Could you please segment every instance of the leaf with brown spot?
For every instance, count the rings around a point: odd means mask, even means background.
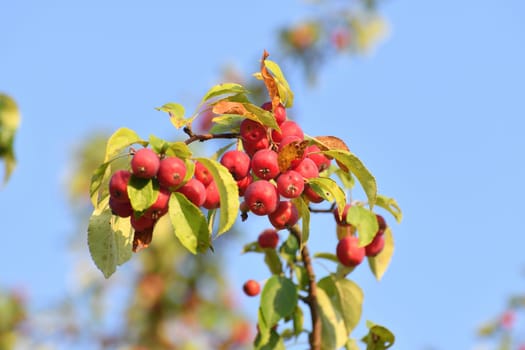
[[[313,139],[320,148],[320,149],[324,151],[333,150],[339,150],[350,151],[348,147],[345,142],[341,139],[337,137],[333,136],[318,136],[313,138]],[[340,162],[336,160],[336,162],[341,169],[348,172],[348,168]],[[331,157],[327,156],[329,159],[333,159]]]
[[[265,49],[263,55],[261,62],[261,75],[264,83],[267,89],[270,99],[272,102],[272,108],[274,109],[280,102],[279,90],[276,82],[274,77],[268,70],[266,66],[265,61],[269,54]]]
[[[309,141],[306,140],[302,141],[295,141],[290,143],[286,145],[279,151],[278,156],[278,163],[280,171],[283,172],[290,168],[291,165],[294,160],[299,160],[303,158],[304,152],[306,148],[309,144]]]
[[[245,115],[248,113],[246,109],[242,103],[229,101],[225,100],[221,100],[213,106],[212,111],[213,113],[218,114],[228,114],[241,115]]]

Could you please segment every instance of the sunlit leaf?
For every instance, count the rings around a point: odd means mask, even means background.
[[[138,212],[142,212],[149,208],[157,199],[159,191],[159,187],[157,182],[152,179],[145,179],[137,177],[132,175],[129,180],[127,188],[127,192],[133,209]]]
[[[266,59],[264,63],[266,67],[272,74],[278,90],[281,103],[287,108],[292,107],[294,99],[294,95],[278,64],[276,62]]]
[[[282,273],[283,271],[282,267],[282,263],[278,254],[275,249],[264,249],[264,252],[265,256],[264,260],[270,271],[273,275],[278,275]]]
[[[339,260],[336,255],[332,253],[318,252],[313,255],[314,258],[320,259],[324,259],[332,262],[339,263]]]
[[[179,129],[190,124],[194,117],[191,117],[187,119],[184,118],[185,113],[185,109],[181,104],[175,103],[167,103],[160,107],[155,109],[168,113],[171,123],[178,129]]]
[[[177,192],[173,192],[170,197],[168,214],[176,237],[187,250],[194,254],[206,251],[211,246],[210,235],[206,218],[200,209],[198,208],[182,194]]]
[[[317,288],[317,298],[319,306],[319,315],[321,322],[321,350],[332,350],[341,348],[346,343],[347,337],[345,325],[340,313],[336,311],[331,299],[323,288]]]
[[[220,217],[217,235],[220,235],[229,230],[235,222],[238,216],[240,203],[239,200],[239,194],[237,184],[230,172],[222,165],[218,161],[203,157],[201,158],[196,158],[196,160],[204,165],[211,173],[217,185],[220,197]]]
[[[301,239],[300,246],[301,246],[300,250],[308,241],[309,237],[310,230],[309,232],[310,226],[310,213],[308,205],[301,195],[300,197],[292,199],[292,201],[295,205],[297,209],[302,222]]]
[[[369,328],[369,332],[362,340],[367,346],[366,350],[384,350],[392,346],[395,341],[395,337],[393,333],[385,327],[375,324],[371,321],[367,321],[366,324],[367,328]]]
[[[223,83],[214,86],[208,90],[202,99],[201,103],[205,102],[216,97],[226,95],[239,94],[239,93],[243,94],[249,92],[242,85],[235,83]]]
[[[91,178],[90,187],[89,192],[90,190],[90,196],[93,207],[97,207],[99,198],[98,197],[98,193],[101,186],[105,177],[109,174],[108,168],[111,162],[105,162],[100,165],[94,172]]]
[[[293,316],[293,324],[294,336],[298,336],[302,333],[303,329],[304,320],[304,316],[303,312],[301,308],[297,306],[295,309]]]
[[[376,198],[376,205],[385,209],[394,216],[394,217],[398,223],[400,223],[402,219],[402,213],[401,209],[395,199],[391,198],[381,195],[378,194]]]
[[[352,205],[348,210],[347,217],[346,221],[356,228],[358,233],[359,242],[359,246],[366,246],[372,241],[376,234],[379,229],[376,214],[370,210],[362,206],[358,205]]]
[[[317,186],[320,188],[321,192],[325,194],[324,198],[331,202],[335,202],[338,209],[340,213],[342,213],[346,204],[346,195],[342,188],[336,183],[333,179],[324,177],[309,178],[307,181],[312,187]]]
[[[384,232],[384,236],[385,242],[384,246],[382,250],[379,254],[374,257],[367,257],[369,266],[376,279],[379,280],[381,279],[389,265],[394,251],[394,242],[392,233],[390,228],[388,226]]]
[[[279,320],[291,315],[295,309],[298,299],[298,295],[296,287],[292,281],[287,278],[281,276],[273,275],[266,282],[261,293],[260,307],[261,307],[262,314],[268,326],[272,327],[277,324]]]
[[[377,193],[377,186],[376,181],[374,177],[361,161],[361,160],[351,153],[346,151],[340,150],[332,150],[328,151],[323,151],[323,154],[334,158],[346,167],[350,172],[356,176],[367,196],[370,209],[372,209],[375,204]]]
[[[136,132],[130,129],[126,128],[120,128],[111,135],[107,141],[104,162],[107,162],[116,156],[120,153],[126,148],[134,144],[140,144],[144,146],[148,145],[147,141],[142,140]]]

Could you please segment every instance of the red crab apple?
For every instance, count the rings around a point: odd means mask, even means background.
[[[348,202],[343,209],[343,211],[341,217],[340,216],[339,208],[337,206],[333,211],[334,217],[337,225],[346,226],[350,226],[350,224],[346,221],[347,219],[348,211],[351,206],[350,202],[349,204]]]
[[[245,152],[251,157],[259,150],[269,148],[270,142],[269,144],[269,140],[266,136],[254,142],[243,139],[242,140],[242,144]]]
[[[156,201],[148,208],[144,214],[144,216],[148,216],[155,220],[165,215],[168,211],[168,206],[171,192],[165,187],[160,187]]]
[[[279,240],[279,236],[276,229],[268,228],[270,229],[265,229],[258,237],[258,243],[261,248],[269,248],[274,249],[277,247]]]
[[[213,177],[209,170],[208,170],[201,162],[197,161],[195,162],[194,177],[201,182],[204,186],[208,186],[213,180]]]
[[[266,128],[261,124],[253,120],[249,119],[244,119],[240,125],[240,136],[242,140],[252,143],[255,143],[260,140],[267,137],[266,132],[267,134]]]
[[[268,215],[269,219],[271,223],[276,229],[280,230],[295,225],[299,219],[298,211],[294,204],[290,201],[280,201],[278,205],[276,210],[272,213]]]
[[[385,239],[383,234],[377,234],[374,238],[369,244],[365,246],[365,255],[368,257],[374,257],[376,256],[383,250],[385,242]]]
[[[221,158],[220,163],[230,171],[235,180],[239,180],[247,176],[249,172],[250,168],[250,158],[245,152],[238,150],[230,150],[225,152]]]
[[[239,192],[239,196],[244,196],[245,191],[249,184],[253,182],[253,176],[250,174],[247,175],[247,176],[237,181],[238,190]]]
[[[285,137],[290,135],[294,135],[298,137],[302,140],[304,139],[304,133],[301,127],[295,122],[291,120],[286,120],[279,126],[281,130],[281,133],[276,130],[272,130],[271,136],[273,141],[277,143],[278,143]]]
[[[376,214],[376,216],[378,224],[378,234],[382,234],[387,227],[386,221],[385,221],[384,217],[378,214]]]
[[[123,218],[131,216],[133,213],[133,209],[129,200],[127,201],[123,201],[115,199],[115,197],[110,196],[109,201],[109,206],[113,214]]]
[[[204,202],[202,206],[207,209],[214,209],[219,208],[220,204],[220,196],[219,191],[217,185],[215,181],[211,181],[206,187],[206,197]]]
[[[287,115],[285,107],[280,103],[278,104],[273,112],[276,121],[278,125],[281,125],[287,119]],[[272,112],[272,105],[271,101],[269,101],[264,103],[261,107],[264,110]]]
[[[147,230],[152,229],[156,221],[149,216],[145,215],[140,216],[132,215],[131,214],[130,220],[131,226],[137,231],[143,231]]]
[[[127,186],[132,173],[126,170],[118,170],[111,176],[109,184],[109,191],[110,195],[114,200],[118,201],[129,202],[129,197],[127,191]]]
[[[270,149],[262,149],[255,152],[251,160],[251,169],[254,175],[259,178],[269,180],[275,178],[280,173],[278,161],[278,153]]]
[[[313,189],[309,184],[305,184],[303,194],[305,198],[309,201],[313,203],[320,203],[324,201],[325,200],[323,197],[313,190]]]
[[[355,236],[347,236],[338,241],[336,249],[336,254],[338,259],[340,263],[348,267],[354,267],[358,265],[363,261],[365,254],[365,248],[358,245],[358,238]]]
[[[196,206],[201,207],[206,199],[206,189],[202,183],[193,177],[189,180],[181,187],[176,191],[181,193]]]
[[[305,179],[314,178],[318,177],[319,175],[318,167],[317,166],[313,160],[309,158],[304,158],[293,169],[294,170],[301,174]]]
[[[131,166],[132,172],[136,177],[148,179],[153,177],[157,174],[160,164],[160,159],[158,155],[151,149],[147,148],[142,148],[135,152],[131,160]]]
[[[246,189],[244,195],[244,199],[250,211],[257,215],[261,216],[269,214],[273,212],[277,208],[278,202],[278,194],[276,188],[273,184],[266,180],[261,180],[253,181]]]
[[[331,163],[331,160],[323,154],[321,152],[320,148],[316,145],[310,145],[305,148],[304,155],[305,153],[306,157],[312,159],[317,166],[318,167],[318,171],[321,172],[329,167]]]
[[[288,198],[295,198],[299,196],[303,193],[304,187],[304,179],[302,175],[297,172],[293,170],[288,170],[283,173],[277,178],[276,182],[278,191],[281,196]]]
[[[171,190],[174,190],[181,186],[183,181],[185,178],[187,169],[185,164],[183,160],[177,157],[171,156],[165,158],[160,161],[159,170],[158,168],[157,178],[160,185]]]
[[[249,296],[257,296],[260,292],[261,288],[259,283],[257,281],[250,279],[244,283],[243,288],[244,293]]]

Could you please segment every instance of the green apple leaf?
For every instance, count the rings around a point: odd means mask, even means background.
[[[306,244],[309,238],[310,217],[310,213],[307,202],[304,199],[302,195],[300,197],[292,199],[292,201],[295,205],[297,209],[302,222],[302,233],[300,245],[300,250]]]
[[[377,256],[373,257],[369,257],[367,258],[371,271],[378,281],[381,279],[389,265],[394,251],[394,242],[392,233],[390,228],[388,226],[384,232],[384,236],[385,242],[384,246],[381,252]]]
[[[260,123],[269,128],[274,129],[280,132],[280,128],[276,121],[275,116],[270,112],[250,103],[245,103],[244,106],[248,113],[244,115],[250,119],[254,120]]]
[[[272,74],[277,85],[281,102],[286,108],[292,107],[294,99],[294,95],[281,69],[277,63],[273,61],[266,59],[264,63],[266,67]]]
[[[364,342],[367,346],[366,350],[384,350],[389,348],[393,345],[395,341],[395,337],[393,333],[385,327],[375,324],[371,321],[367,321],[366,325],[369,330],[368,334],[362,338],[362,342]]]
[[[217,185],[220,197],[220,216],[217,235],[219,236],[229,230],[233,225],[237,219],[240,205],[239,198],[239,194],[237,184],[230,172],[221,164],[218,161],[203,157],[201,158],[196,158],[195,160],[203,164],[211,173]]]
[[[303,332],[304,328],[304,315],[302,309],[299,307],[297,305],[293,314],[293,332],[295,336],[298,336]]]
[[[335,202],[340,213],[342,213],[344,208],[346,204],[346,195],[342,188],[336,183],[333,179],[324,177],[313,178],[307,179],[307,183],[319,194],[329,202]]]
[[[97,207],[99,202],[99,190],[105,178],[109,175],[110,171],[110,165],[111,161],[101,163],[94,172],[91,178],[90,185],[90,195],[91,201],[94,207]]]
[[[181,104],[177,103],[167,103],[160,107],[156,108],[159,111],[165,112],[169,115],[171,123],[178,129],[188,125],[192,122],[195,117],[196,116],[185,119],[184,117],[185,113],[185,108]]]
[[[170,197],[168,214],[176,237],[187,250],[194,254],[205,252],[211,245],[211,239],[206,218],[200,209],[198,208],[182,194],[177,192],[173,192]]]
[[[376,234],[379,229],[376,214],[370,210],[362,206],[358,205],[352,205],[348,210],[347,217],[346,221],[352,225],[357,229],[359,241],[359,246],[366,246],[372,241]]]
[[[313,255],[314,257],[315,258],[328,260],[332,262],[339,263],[339,261],[336,255],[332,253],[330,253],[318,252]]]
[[[91,256],[95,264],[107,279],[116,271],[116,267],[122,264],[131,258],[132,252],[133,231],[128,219],[120,218],[112,214],[106,199],[105,204],[94,210],[88,225],[88,245]]]
[[[147,141],[142,140],[135,131],[127,128],[120,128],[111,135],[107,141],[104,162],[107,162],[112,159],[120,153],[126,148],[134,144],[140,144],[143,146],[147,146]]]
[[[347,342],[347,337],[345,325],[340,313],[335,308],[330,297],[324,289],[323,289],[321,284],[317,290],[317,298],[319,306],[319,315],[321,322],[321,350],[327,350],[340,349]]]
[[[202,99],[201,104],[209,100],[220,96],[227,95],[244,94],[248,92],[245,87],[239,84],[235,83],[224,83],[213,86],[208,91]]]
[[[356,176],[367,196],[370,209],[372,209],[375,204],[377,195],[377,186],[375,178],[360,160],[353,154],[344,150],[333,149],[321,152],[326,155],[334,158],[347,168],[352,174]]]
[[[345,345],[345,350],[360,350],[358,345],[355,339],[348,339],[346,344]]]
[[[273,275],[278,275],[282,273],[283,271],[281,259],[275,249],[263,249],[265,256],[264,260],[270,271]]]
[[[392,214],[398,223],[400,223],[402,219],[402,213],[401,209],[395,199],[391,198],[381,195],[377,195],[376,201],[376,205],[385,209],[391,214]]]
[[[157,182],[152,179],[145,179],[136,177],[132,175],[129,180],[127,188],[127,192],[133,209],[137,212],[142,212],[149,208],[157,199],[159,191],[159,187]]]
[[[254,342],[254,350],[285,350],[286,348],[284,344],[283,339],[275,330],[270,329],[265,337],[262,332],[259,332]]]
[[[298,297],[297,288],[291,280],[285,277],[274,275],[267,280],[261,293],[260,307],[267,326],[270,328],[277,324],[282,319],[292,314],[297,306]]]
[[[7,95],[0,92],[0,158],[2,158],[4,162],[4,176],[3,183],[6,184],[11,176],[16,166],[16,160],[14,148],[14,140],[21,121],[21,115],[18,107],[14,99]]]

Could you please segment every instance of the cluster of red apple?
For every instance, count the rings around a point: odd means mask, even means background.
[[[170,195],[174,191],[181,193],[196,206],[210,209],[219,208],[220,198],[217,186],[210,172],[199,162],[195,160],[195,168],[193,176],[186,180],[187,168],[185,161],[175,156],[162,156],[149,148],[143,148],[135,151],[131,159],[130,170],[117,170],[110,179],[109,186],[110,199],[109,205],[114,215],[121,217],[130,217],[131,225],[136,232],[152,232],[154,226],[158,219],[167,213]],[[152,179],[159,188],[157,199],[151,206],[142,212],[138,212],[133,209],[127,190],[129,181],[134,177],[144,179]]]
[[[341,217],[337,208],[333,212],[337,224],[342,232],[348,232],[339,241],[336,248],[336,254],[340,263],[348,267],[354,267],[360,264],[363,260],[365,256],[370,257],[375,257],[383,250],[385,243],[384,232],[387,227],[385,219],[381,215],[376,214],[378,225],[378,229],[372,241],[367,245],[363,247],[360,247],[358,237],[352,234],[353,229],[352,225],[347,222],[346,217],[351,204],[347,204],[343,210]]]

